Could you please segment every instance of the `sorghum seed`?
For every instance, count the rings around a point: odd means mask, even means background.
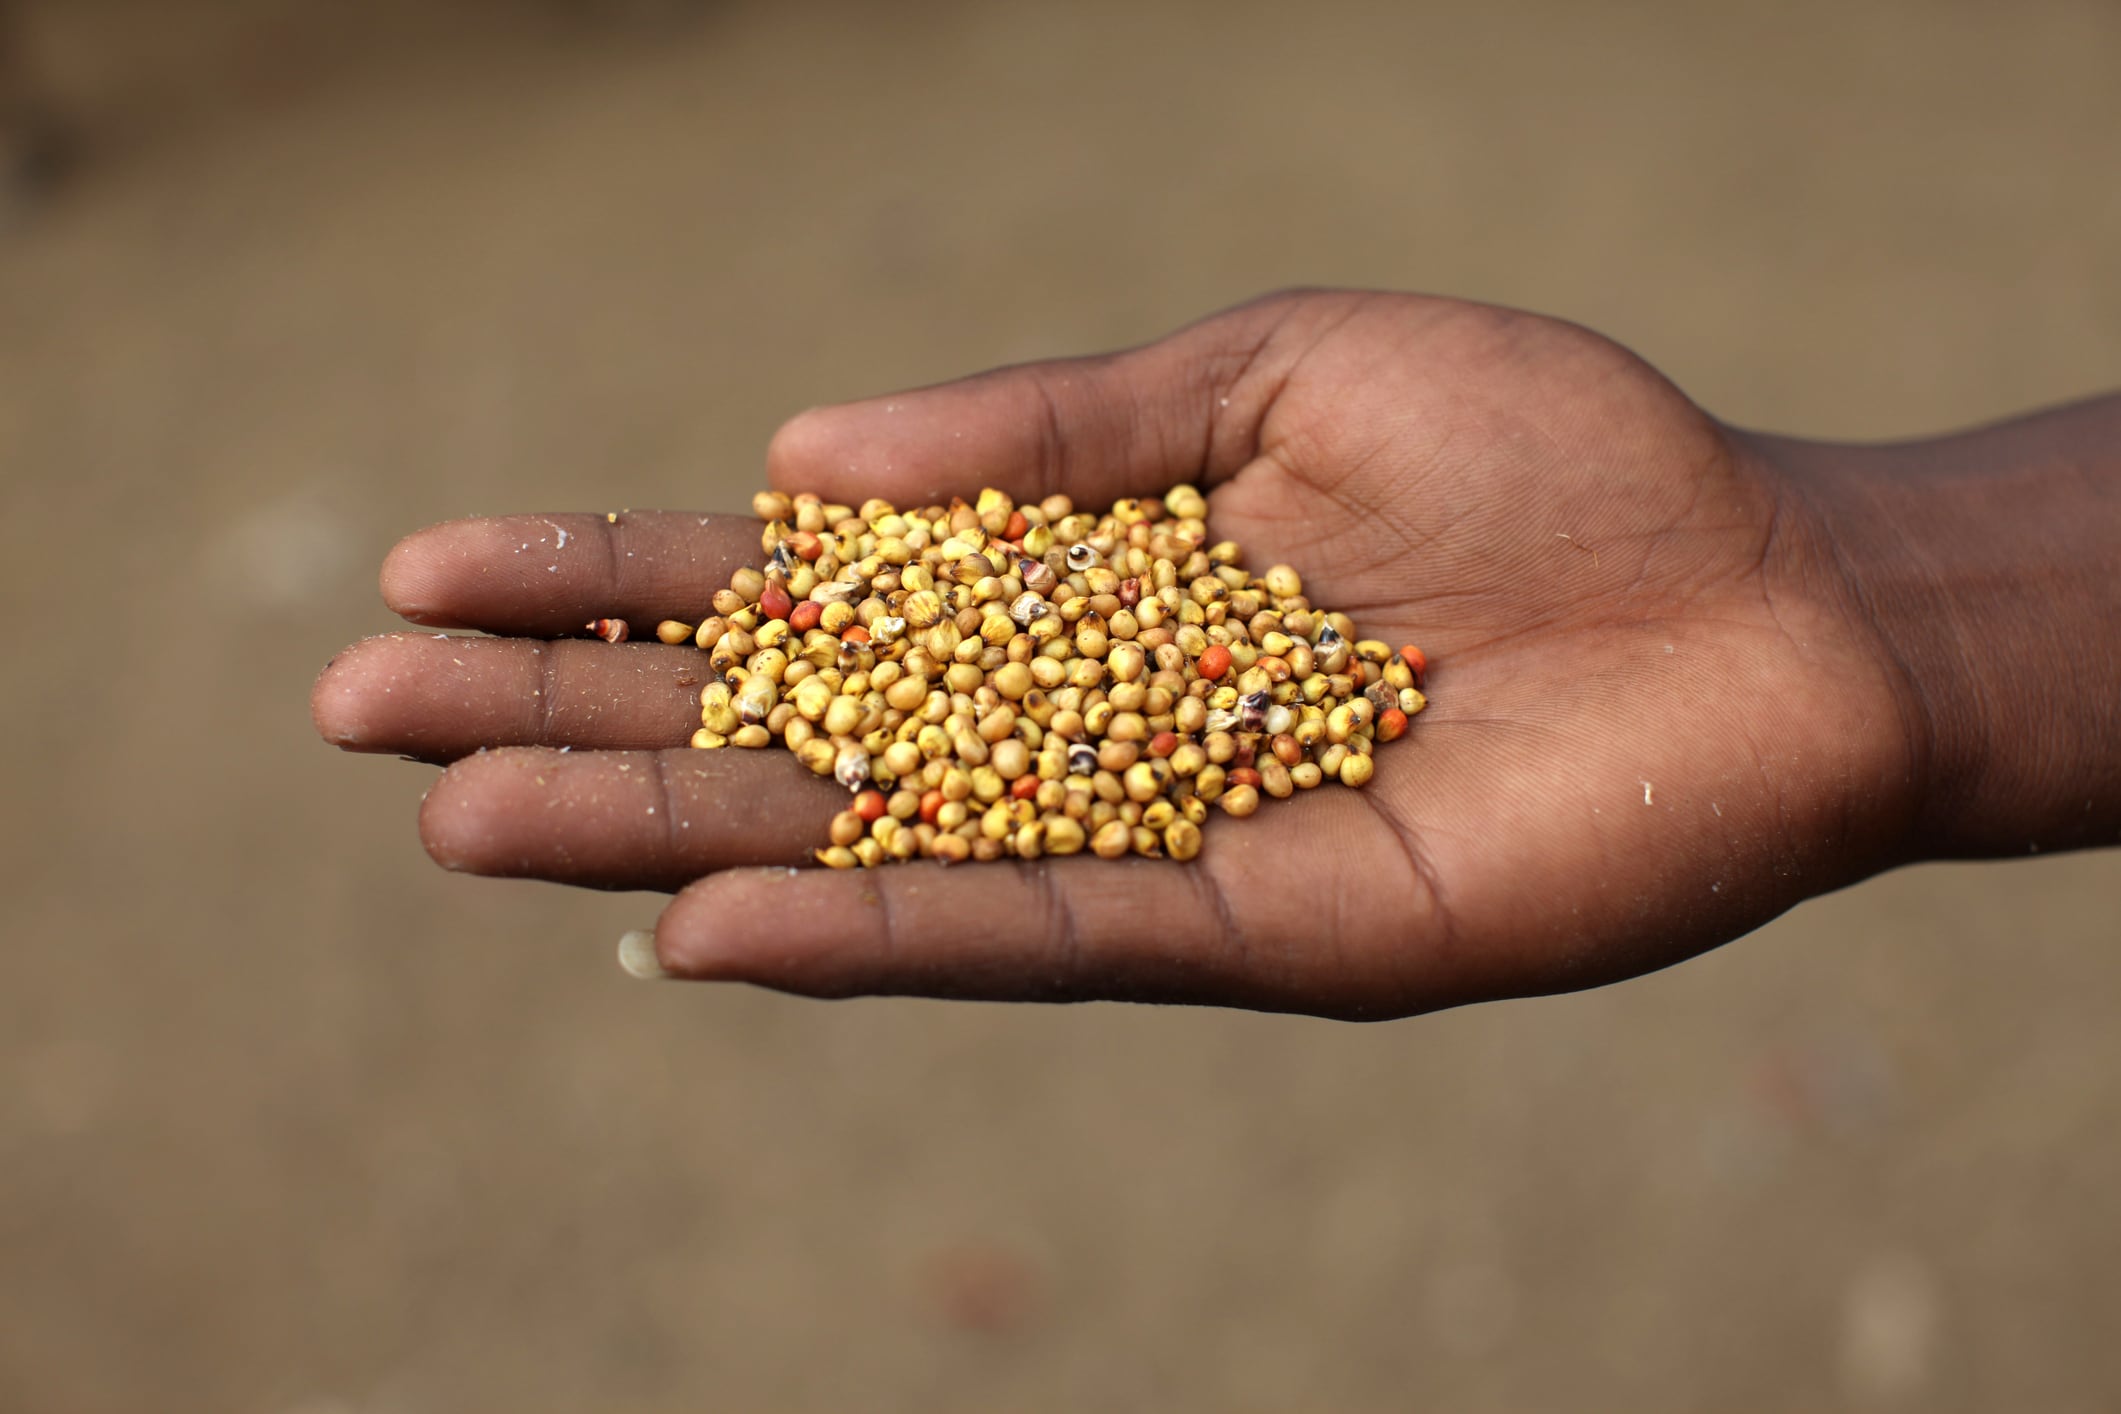
[[[1218,803],[1225,812],[1237,818],[1246,818],[1257,811],[1260,798],[1258,790],[1250,784],[1238,784],[1221,793]]]
[[[1042,847],[1046,854],[1061,856],[1071,855],[1081,851],[1086,843],[1086,836],[1080,823],[1069,815],[1059,815],[1046,820]]]
[[[858,745],[852,743],[839,751],[835,759],[833,774],[838,783],[850,790],[856,790],[870,779],[870,760],[868,752]]]
[[[845,810],[835,815],[830,823],[828,833],[833,844],[839,846],[850,846],[865,833],[867,827],[862,817],[853,810]]]
[[[1198,856],[1202,842],[1202,832],[1197,824],[1187,819],[1177,819],[1168,824],[1163,830],[1162,839],[1163,848],[1171,859],[1182,862],[1189,861]]]
[[[1005,739],[995,744],[990,757],[992,768],[1004,779],[1012,782],[1025,778],[1030,768],[1030,750],[1021,740]]]
[[[1090,850],[1101,858],[1109,860],[1123,857],[1131,850],[1131,831],[1124,822],[1114,819],[1099,828],[1090,841]]]
[[[1351,753],[1340,763],[1338,775],[1341,782],[1345,785],[1358,788],[1368,783],[1373,774],[1374,766],[1372,758],[1365,754]]]

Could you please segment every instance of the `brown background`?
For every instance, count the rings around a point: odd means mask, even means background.
[[[427,768],[337,756],[312,737],[304,694],[339,643],[386,627],[372,568],[397,533],[458,513],[743,502],[776,421],[804,404],[1138,338],[1263,289],[1300,280],[1435,289],[1563,313],[1629,341],[1723,416],[1787,430],[1866,438],[1929,431],[2121,384],[2121,10],[2101,2],[1710,6],[860,5],[364,4],[48,0],[24,8],[37,69],[79,134],[74,178],[0,243],[0,563],[8,630],[0,1025],[0,1409],[385,1414],[474,1409],[2099,1409],[2121,1391],[2121,856],[1913,870],[1821,902],[1710,958],[1620,989],[1374,1027],[1143,1009],[805,1003],[754,992],[631,985],[611,949],[657,902],[442,876],[410,829]]]

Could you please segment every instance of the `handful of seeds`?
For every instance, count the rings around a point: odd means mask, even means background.
[[[1211,803],[1236,818],[1331,779],[1355,788],[1371,780],[1373,744],[1397,739],[1426,704],[1422,651],[1358,638],[1347,616],[1313,608],[1294,569],[1278,564],[1256,578],[1239,564],[1236,544],[1207,542],[1204,495],[1183,485],[1156,499],[1121,500],[1100,516],[1078,513],[1065,495],[1019,506],[1000,491],[907,512],[875,499],[853,509],[807,494],[759,493],[764,567],[738,570],[703,623],[660,622],[663,643],[696,642],[714,673],[703,692],[695,748],[787,746],[804,766],[856,793],[815,857],[835,869],[930,857],[952,862],[1078,854],[1195,858]],[[590,629],[613,641],[626,636],[624,621],[599,619]]]

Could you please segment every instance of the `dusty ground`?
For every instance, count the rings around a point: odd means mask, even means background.
[[[1138,337],[1266,287],[1303,280],[1450,290],[1570,315],[1629,340],[1723,415],[1849,437],[1929,430],[2121,383],[2121,13],[2104,3],[1785,5],[1736,21],[1697,5],[1482,7],[1478,17],[1401,7],[713,6],[694,28],[615,25],[543,0],[441,7],[47,2],[27,7],[50,81],[84,126],[77,181],[0,248],[0,565],[14,650],[0,711],[16,765],[4,800],[7,944],[0,959],[0,1408],[406,1414],[465,1409],[2096,1409],[2121,1390],[2121,856],[1911,871],[1812,905],[1716,956],[1622,989],[1365,1029],[1237,1015],[857,1003],[627,984],[610,951],[655,901],[442,877],[410,830],[425,767],[337,757],[311,736],[304,694],[336,645],[384,626],[371,568],[398,531],[472,510],[741,503],[775,421],[803,404]]]

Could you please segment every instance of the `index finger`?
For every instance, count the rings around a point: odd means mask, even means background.
[[[393,611],[415,623],[435,627],[476,629],[499,635],[553,637],[581,635],[594,618],[625,618],[641,638],[649,637],[656,622],[669,617],[692,623],[711,612],[708,602],[738,568],[762,563],[761,523],[749,516],[632,510],[615,513],[524,514],[449,521],[417,532],[396,544],[384,562],[380,576],[383,598]]]
[[[1233,474],[1257,454],[1263,418],[1312,323],[1340,318],[1357,296],[1312,293],[1269,297],[1208,318],[1155,342],[1120,353],[1018,365],[910,392],[810,410],[784,424],[768,449],[768,474],[774,485],[789,492],[810,491],[854,506],[877,497],[903,508],[934,504],[992,486],[1023,502],[1063,493],[1086,505],[1160,493],[1176,483],[1198,478],[1204,486]]]

